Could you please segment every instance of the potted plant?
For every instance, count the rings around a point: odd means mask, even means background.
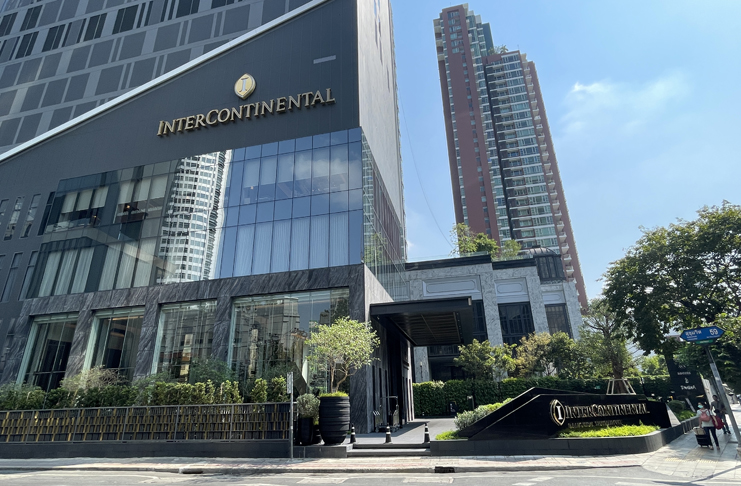
[[[297,411],[299,416],[298,425],[298,437],[301,444],[307,446],[313,444],[314,434],[314,424],[318,421],[320,400],[311,393],[307,393],[299,396],[297,399]]]
[[[350,406],[348,394],[339,391],[339,386],[363,366],[370,364],[373,360],[372,354],[381,342],[368,322],[361,322],[345,317],[337,318],[331,325],[318,325],[306,342],[312,351],[308,358],[329,373],[330,393],[320,395],[319,416],[319,426],[322,438],[327,445],[340,444],[345,440],[350,424]]]

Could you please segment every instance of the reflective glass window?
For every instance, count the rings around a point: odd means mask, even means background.
[[[115,370],[120,378],[129,382],[133,380],[144,312],[143,308],[106,311],[96,313],[90,340],[92,348],[88,350],[86,368],[99,367]]]
[[[293,218],[299,218],[309,216],[311,213],[311,197],[305,197],[303,198],[295,198],[293,201]]]
[[[281,220],[290,219],[292,215],[292,211],[293,201],[291,198],[286,200],[275,201],[274,212],[274,220]]]
[[[257,204],[257,210],[256,221],[259,223],[272,221],[274,216],[274,202],[265,202]]]
[[[329,192],[329,149],[326,148],[313,149],[312,162],[312,194],[319,194]]]
[[[330,193],[330,212],[334,213],[339,212],[343,212],[348,211],[348,191],[344,191],[340,192]]]
[[[275,197],[276,176],[277,164],[277,157],[274,156],[270,157],[264,157],[261,159],[260,178],[258,201],[272,201]]]
[[[294,175],[294,197],[309,196],[311,193],[311,174],[312,150],[298,152],[295,154]]]
[[[332,146],[330,152],[331,157],[330,166],[330,191],[344,191],[349,188],[348,171],[348,146],[346,144]]]
[[[214,324],[215,320],[216,301],[205,301],[163,306],[160,313],[160,332],[158,348],[156,369],[158,373],[165,372],[178,381],[188,382],[190,373],[190,367],[199,360],[205,360],[211,357]]]
[[[327,389],[327,374],[307,360],[309,349],[304,344],[313,329],[319,324],[329,324],[339,317],[349,316],[349,289],[334,289],[327,291],[320,291],[251,297],[235,300],[233,306],[233,345],[230,351],[230,362],[240,381],[247,383],[248,390],[257,378],[267,379],[290,372],[294,372],[294,386],[297,393]]]
[[[253,204],[251,205],[244,205],[239,207],[239,225],[251,224],[255,224],[257,205]]]
[[[270,261],[272,242],[272,232],[273,222],[267,222],[265,223],[258,223],[255,228],[255,240],[253,250],[253,259],[252,274],[264,274],[270,272]]]
[[[64,377],[76,326],[77,314],[35,318],[34,320],[27,350],[24,359],[26,366],[24,376],[24,382],[40,387],[45,391],[57,388]]]
[[[260,160],[250,160],[245,162],[244,167],[241,204],[253,204],[258,202],[259,175],[260,171]]]
[[[286,154],[281,154],[278,158],[275,198],[278,199],[285,199],[293,197],[293,189],[294,153],[288,153]]]
[[[321,194],[317,195],[311,197],[311,214],[314,215],[327,214],[329,211],[329,194]]]

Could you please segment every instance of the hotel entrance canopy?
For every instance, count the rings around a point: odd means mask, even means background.
[[[473,310],[471,298],[448,298],[390,303],[374,304],[370,305],[370,316],[387,327],[393,326],[415,346],[458,345],[471,342],[473,326]]]

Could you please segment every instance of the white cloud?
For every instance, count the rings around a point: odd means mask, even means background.
[[[690,86],[685,76],[680,73],[674,73],[637,86],[629,83],[605,80],[587,84],[575,83],[565,99],[567,110],[561,121],[561,136],[566,138],[573,137],[579,138],[604,128],[609,127],[622,135],[632,134],[645,128],[649,123],[657,118],[674,103],[686,97],[690,92]]]

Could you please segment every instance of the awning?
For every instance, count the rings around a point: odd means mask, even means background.
[[[468,330],[472,329],[473,317],[473,310],[471,298],[462,298],[437,299],[376,304],[370,304],[370,316],[385,325],[393,325],[415,346],[459,345],[464,343],[464,329]]]

